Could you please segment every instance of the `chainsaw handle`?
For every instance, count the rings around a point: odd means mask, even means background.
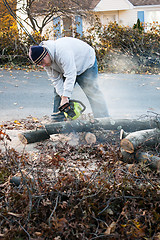
[[[59,107],[60,112],[63,112],[69,105],[68,101],[67,103],[66,103]]]
[[[68,101],[71,102],[76,102],[80,104],[81,104],[81,105],[83,108],[81,112],[81,113],[85,111],[86,107],[81,101],[72,99]]]

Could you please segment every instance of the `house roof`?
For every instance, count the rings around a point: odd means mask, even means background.
[[[128,0],[128,2],[132,4],[134,6],[138,6],[153,5],[160,5],[160,0]],[[93,9],[103,0],[93,0],[91,4],[91,8]],[[106,1],[109,3],[109,0]]]
[[[61,8],[65,7],[64,8],[71,6],[73,7],[69,9],[79,10],[78,9],[79,7],[85,9],[96,10],[100,11],[108,9],[109,10],[129,9],[137,6],[154,5],[160,5],[160,0],[115,0],[85,0],[81,1],[75,0],[77,1],[69,0],[62,1],[56,0],[52,1],[46,0],[34,0],[33,3],[32,9],[33,13],[41,13],[48,12],[51,6]],[[51,4],[52,2],[52,6]]]
[[[77,0],[66,0],[62,1],[56,0],[52,1],[48,0],[34,0],[36,1],[32,1],[32,6],[31,6],[33,14],[34,13],[42,13],[42,15],[45,11],[45,13],[51,11],[51,8],[55,13],[57,12],[61,12],[59,11],[66,12],[64,11],[69,12],[77,11],[79,10],[94,9],[96,6],[101,0],[85,0],[81,1]]]
[[[135,6],[139,6],[150,5],[160,5],[160,0],[129,0],[129,2]]]
[[[92,9],[94,9],[101,0],[93,0],[90,7]]]

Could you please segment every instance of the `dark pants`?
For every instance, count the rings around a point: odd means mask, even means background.
[[[76,83],[78,83],[80,87],[81,87],[89,101],[90,105],[91,106],[94,118],[98,118],[109,117],[107,106],[103,95],[98,85],[98,72],[97,61],[96,59],[94,65],[76,78]],[[58,108],[60,104],[61,100],[60,96],[55,91],[54,94],[54,106],[53,111],[54,113],[59,111]],[[64,116],[62,113],[58,116],[62,116],[64,119]]]

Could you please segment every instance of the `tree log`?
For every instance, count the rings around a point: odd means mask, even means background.
[[[160,129],[154,128],[155,129],[150,129],[138,131],[130,133],[124,138],[123,139],[122,134],[122,132],[120,137],[122,138],[122,139],[120,144],[122,149],[127,152],[129,153],[133,153],[137,148],[143,145],[148,145],[146,146],[158,144],[160,141]]]
[[[149,165],[147,166],[153,170],[160,170],[160,157],[152,155],[148,153],[142,152],[137,152],[135,155],[136,160],[139,162],[144,162],[142,163]]]
[[[45,128],[40,130],[23,133],[19,135],[19,139],[24,143],[26,144],[31,143],[38,142],[49,138],[50,135],[55,134],[63,133],[76,132],[91,132],[96,129],[100,129],[102,128],[106,130],[119,130],[123,128],[127,131],[132,132],[132,131],[136,131],[144,129],[149,129],[157,126],[157,124],[153,121],[154,122],[148,121],[135,120],[127,119],[115,119],[115,120],[108,118],[104,118],[100,119],[96,119],[89,121],[82,120],[78,120],[62,122],[56,122],[51,124],[45,125]]]
[[[26,132],[18,135],[20,141],[24,144],[28,144],[37,142],[49,139],[50,137],[50,136],[46,131],[46,129],[41,129],[36,131],[30,132]]]
[[[120,156],[122,157],[123,161],[130,164],[135,162],[136,160],[136,162],[145,164],[147,166],[152,170],[160,170],[160,157],[156,156],[152,154],[150,154],[146,152],[140,152],[138,149],[137,151],[133,153],[129,153],[125,151],[121,148],[120,151]]]

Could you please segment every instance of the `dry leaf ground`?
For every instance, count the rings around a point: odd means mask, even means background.
[[[159,204],[160,194],[160,186],[159,173],[151,170],[144,165],[134,162],[130,164],[123,162],[119,154],[119,131],[107,131],[102,129],[96,130],[90,134],[85,132],[79,133],[52,135],[50,139],[43,142],[23,146],[19,141],[17,137],[18,132],[37,129],[50,120],[46,118],[40,121],[40,120],[30,117],[27,119],[11,122],[6,122],[1,128],[1,136],[0,165],[1,169],[0,178],[0,187],[1,191],[0,196],[0,237],[5,240],[14,239],[29,239],[44,240],[42,239],[66,240],[85,239],[83,240],[104,239],[149,239],[158,240],[160,231],[160,208]],[[87,133],[90,137],[86,138]],[[155,151],[159,151],[158,147]]]

